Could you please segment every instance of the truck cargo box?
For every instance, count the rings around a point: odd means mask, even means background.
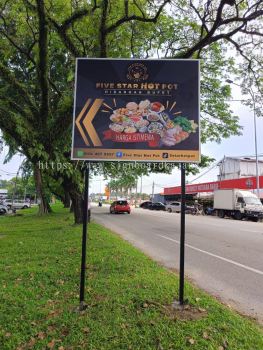
[[[214,209],[234,210],[235,208],[235,203],[236,191],[238,190],[232,189],[227,189],[223,190],[218,190],[214,192]]]

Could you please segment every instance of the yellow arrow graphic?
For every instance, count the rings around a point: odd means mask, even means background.
[[[89,146],[89,143],[85,134],[84,131],[81,126],[80,121],[84,114],[91,101],[91,99],[88,99],[86,103],[78,116],[76,120],[76,122],[75,122],[82,137],[86,145]]]
[[[91,140],[95,147],[96,146],[102,146],[101,140],[100,139],[92,123],[92,122],[94,118],[101,106],[104,100],[102,99],[95,99],[94,103],[93,103],[88,112],[83,120],[83,124],[85,127]]]

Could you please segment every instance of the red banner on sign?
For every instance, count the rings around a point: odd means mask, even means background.
[[[151,147],[157,147],[159,143],[161,137],[157,134],[151,133],[119,133],[109,129],[103,132],[104,136],[104,140],[110,140],[114,142],[127,142],[131,143],[142,142],[148,142],[148,146]]]

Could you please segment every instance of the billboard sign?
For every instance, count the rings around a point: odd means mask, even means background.
[[[76,67],[74,113],[72,143],[72,159],[77,160],[112,161],[199,162],[200,158],[199,113],[199,60],[162,60],[94,59],[78,58]]]

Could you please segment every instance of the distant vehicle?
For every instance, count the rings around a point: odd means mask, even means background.
[[[140,208],[147,209],[149,209],[149,206],[153,205],[152,204],[152,202],[150,201],[146,201],[140,204]]]
[[[26,209],[31,207],[31,203],[23,200],[19,200],[13,199],[15,200],[9,199],[5,199],[3,202],[4,206],[5,204],[9,209],[13,208],[14,209]]]
[[[203,208],[203,205],[198,203],[197,201],[193,206],[192,211],[191,209],[191,214],[194,215],[205,215],[205,212]]]
[[[260,201],[256,195],[249,191],[236,189],[227,189],[223,190],[218,190],[214,192],[214,210],[216,210],[217,214],[220,218],[224,218],[225,216],[232,217],[237,220],[242,220],[243,218],[247,218],[251,219],[256,222],[263,217],[263,206]]]
[[[110,212],[111,214],[116,213],[125,213],[125,212],[129,214],[131,213],[131,209],[127,201],[125,200],[118,200],[113,202],[110,207]]]
[[[7,206],[6,206],[2,204],[0,204],[0,215],[5,215],[7,212],[8,214],[8,210]]]
[[[170,212],[170,213],[174,212],[179,213],[181,212],[181,202],[180,202],[176,201],[178,202],[173,202],[169,204],[166,205],[166,211]],[[193,206],[185,205],[185,213],[187,214],[191,213],[192,214],[194,210],[194,208]]]
[[[204,210],[205,214],[208,215],[213,215],[214,213],[214,209],[211,207],[206,207]]]
[[[181,202],[180,202],[176,201],[178,202],[173,202],[169,204],[166,205],[166,211],[168,211],[170,213],[174,212],[178,213],[181,212]]]
[[[151,203],[149,206],[150,211],[151,210],[166,211],[166,207],[163,203],[159,202],[155,203]]]

